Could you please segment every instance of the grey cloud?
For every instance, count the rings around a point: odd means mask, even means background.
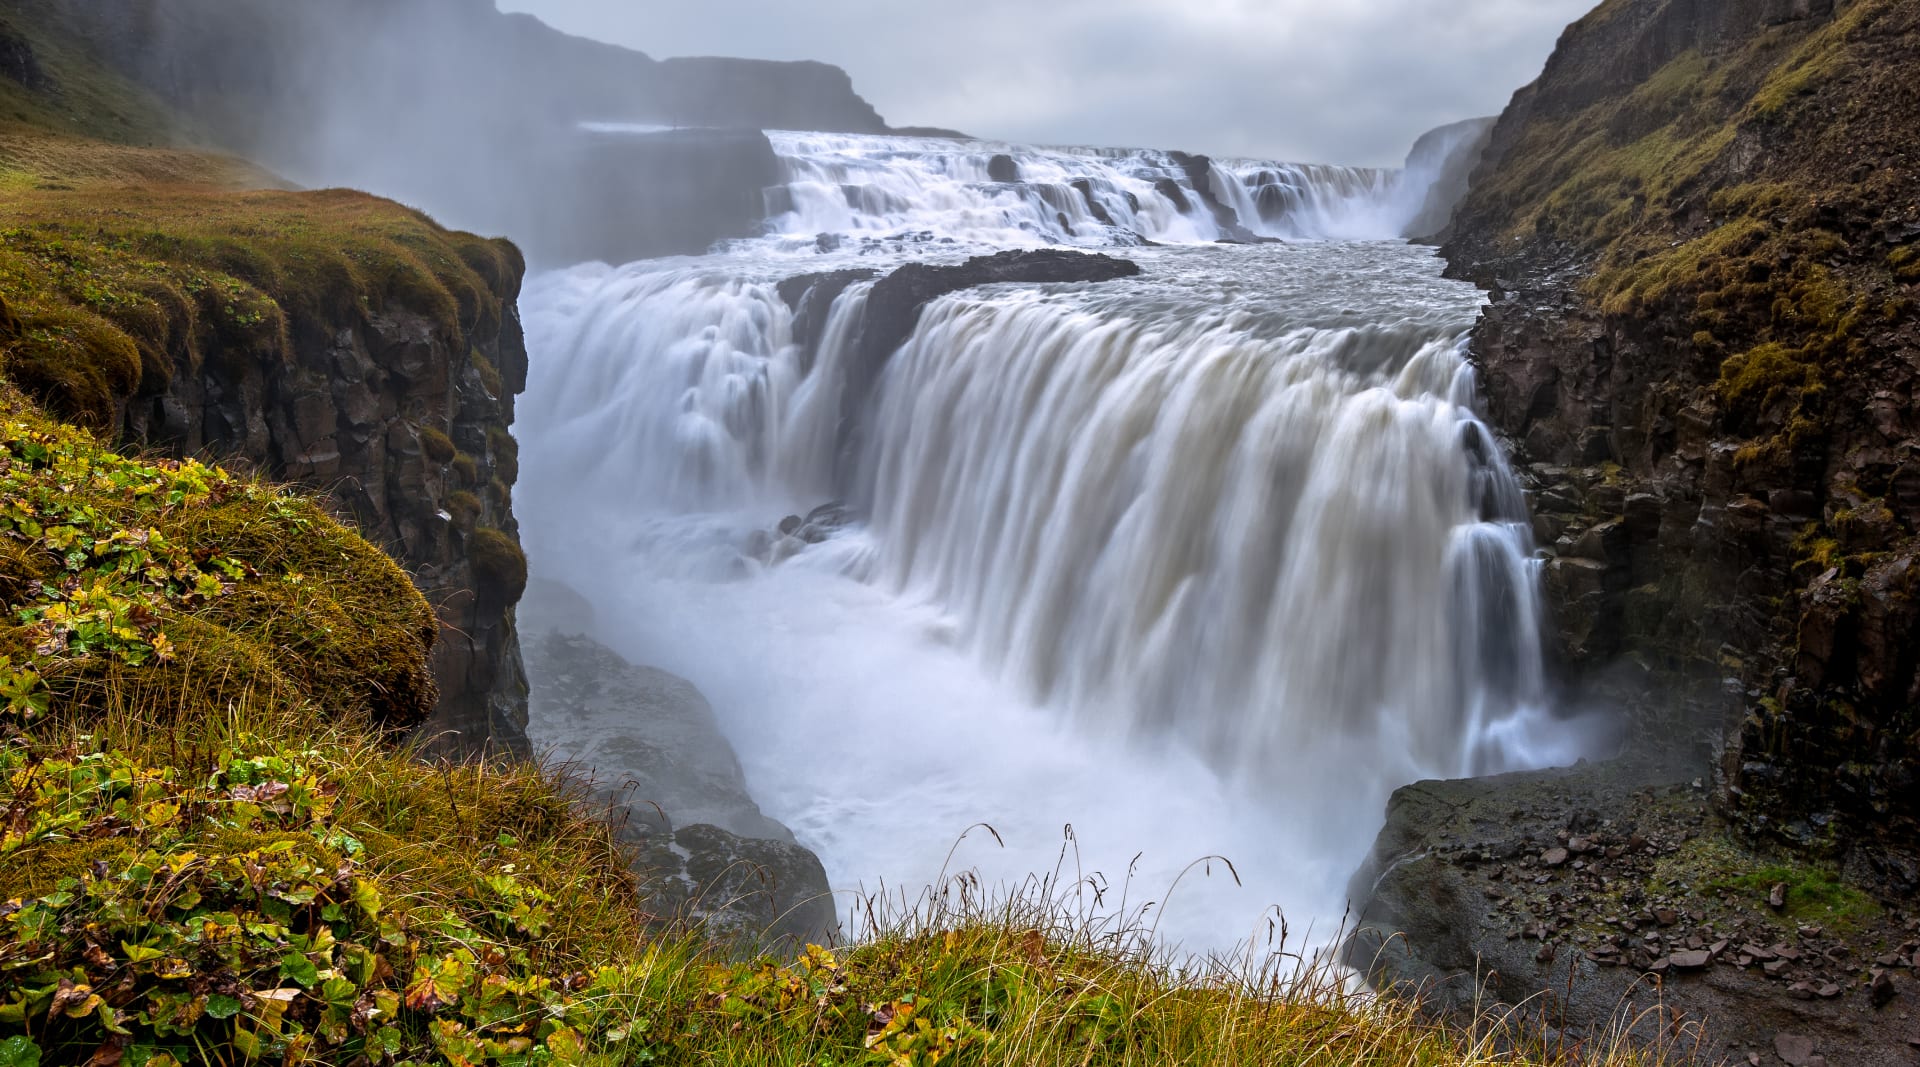
[[[637,48],[657,56],[718,55],[827,61],[848,69],[857,87],[893,124],[949,126],[985,137],[1031,142],[1178,147],[1218,154],[1361,164],[1395,164],[1419,132],[1457,119],[1499,112],[1513,91],[1536,76],[1562,27],[1592,6],[1592,0],[865,0],[501,0],[502,8],[531,12],[563,30]]]

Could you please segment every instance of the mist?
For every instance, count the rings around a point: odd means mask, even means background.
[[[996,139],[1142,146],[1266,158],[1398,166],[1418,133],[1450,121],[1493,112],[1538,67],[1567,4],[1477,4],[1447,13],[1386,3],[1315,12],[1135,4],[1107,19],[1073,3],[1019,13],[1023,29],[992,49],[967,44],[1003,22],[977,10],[916,9],[912,17],[871,19],[854,5],[765,10],[741,1],[725,9],[521,0],[565,26],[659,54],[690,50],[767,59],[666,59],[557,31],[528,14],[501,14],[490,0],[350,1],[289,5],[260,0],[174,0],[111,14],[98,4],[64,10],[99,47],[191,117],[191,136],[257,160],[298,186],[357,186],[425,209],[447,225],[513,237],[538,264],[701,252],[715,240],[756,236],[767,210],[762,191],[780,185],[779,163],[756,129],[878,133],[895,126],[937,124]],[[623,123],[620,135],[581,129],[581,123]]]

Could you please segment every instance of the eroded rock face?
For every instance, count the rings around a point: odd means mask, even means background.
[[[137,398],[127,406],[124,435],[131,442],[184,454],[213,455],[223,463],[317,490],[367,539],[401,562],[443,622],[431,661],[440,693],[437,711],[419,731],[432,750],[458,756],[492,752],[525,756],[526,690],[513,617],[520,589],[474,559],[477,538],[504,538],[510,556],[518,553],[510,490],[517,475],[517,447],[510,434],[515,395],[525,387],[527,356],[515,306],[521,271],[517,265],[497,281],[503,312],[498,322],[475,321],[459,336],[428,315],[398,304],[375,314],[350,313],[324,327],[298,327],[288,363],[182,350],[164,393]]]
[[[663,920],[697,923],[710,937],[752,948],[776,941],[825,942],[838,935],[836,911],[821,864],[782,824],[764,815],[752,799],[736,756],[718,727],[708,702],[691,683],[662,671],[634,665],[578,631],[592,626],[591,610],[584,598],[552,583],[536,582],[528,603],[526,664],[531,685],[531,736],[541,755],[587,777],[614,811],[622,838],[636,848],[635,870],[649,895],[648,911]]]

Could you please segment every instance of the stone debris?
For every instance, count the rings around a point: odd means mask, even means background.
[[[1774,1045],[1777,1055],[1790,1067],[1810,1067],[1814,1056],[1814,1042],[1811,1038],[1795,1034],[1781,1033],[1775,1036]]]

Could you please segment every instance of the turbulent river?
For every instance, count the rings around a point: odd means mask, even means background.
[[[1096,871],[1186,949],[1219,950],[1260,933],[1278,908],[1293,928],[1332,932],[1346,907],[1346,880],[1369,848],[1392,788],[1414,781],[1572,762],[1591,739],[1549,706],[1525,501],[1480,421],[1462,343],[1483,298],[1473,287],[1443,279],[1432,251],[1398,241],[1432,175],[892,138],[777,134],[789,184],[768,191],[768,234],[694,258],[583,265],[533,278],[523,302],[535,367],[517,432],[525,443],[517,509],[536,576],[567,584],[593,602],[596,635],[631,658],[687,676],[711,698],[762,806],[822,857],[836,890],[915,890],[960,869],[999,885],[1055,870],[1070,834],[1066,876]],[[776,284],[801,273],[955,261],[990,250],[1050,245],[1094,247],[1139,263],[1141,277],[1094,284],[981,287],[934,300],[873,385],[849,437],[841,407],[870,280],[847,286],[808,338]],[[776,537],[776,524],[839,500],[853,517],[812,542]]]

